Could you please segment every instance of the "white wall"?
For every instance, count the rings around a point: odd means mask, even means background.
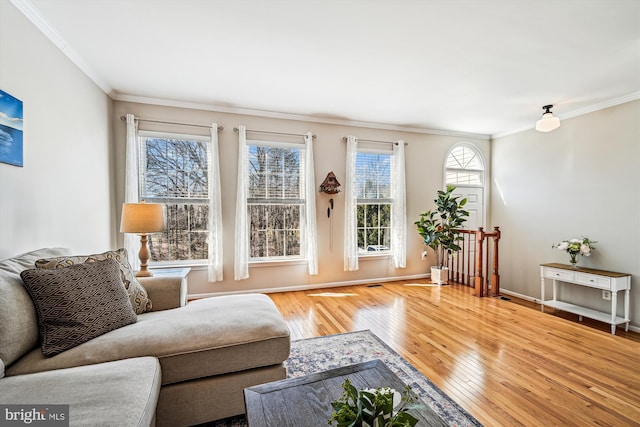
[[[224,233],[224,282],[207,283],[205,270],[193,270],[189,277],[189,293],[199,295],[217,292],[232,292],[296,287],[373,280],[426,274],[429,270],[430,262],[421,260],[422,244],[413,224],[421,211],[433,208],[436,191],[443,186],[443,161],[451,146],[462,141],[472,142],[482,151],[485,159],[489,158],[490,141],[483,140],[383,130],[231,114],[119,101],[115,101],[113,117],[116,146],[116,186],[118,207],[124,198],[125,124],[119,118],[129,112],[146,119],[205,124],[213,122],[225,126],[219,137]],[[232,129],[243,123],[250,129],[298,133],[313,132],[316,136],[314,150],[316,189],[329,171],[333,171],[344,186],[346,145],[341,138],[351,134],[363,139],[386,140],[404,139],[409,144],[406,148],[406,167],[408,232],[407,269],[395,269],[389,257],[360,262],[360,271],[344,272],[343,265],[344,196],[340,194],[331,196],[317,192],[317,217],[319,242],[319,275],[308,276],[305,265],[293,265],[250,268],[250,279],[239,281],[233,281],[235,201],[237,172],[237,146],[238,136]],[[142,122],[140,128],[197,133],[198,129],[155,125]],[[330,197],[334,197],[333,226],[333,250],[330,250],[330,224],[326,214]],[[200,129],[200,134],[207,133],[209,129]]]
[[[640,207],[640,100],[563,121],[560,128],[550,133],[540,133],[533,130],[497,139],[492,144],[492,193],[491,208],[493,224],[500,226],[502,231],[500,259],[501,285],[503,289],[538,299],[540,295],[539,264],[551,262],[569,263],[568,253],[550,247],[563,239],[587,237],[598,241],[592,257],[580,257],[579,265],[589,267],[632,274],[631,317],[633,325],[640,325]],[[566,286],[562,296],[567,300],[605,311],[610,302],[602,300],[600,291],[586,288]],[[622,310],[621,300],[618,310]]]
[[[110,249],[115,242],[110,143],[112,101],[68,59],[9,2],[0,0],[0,88],[24,102],[24,168],[0,163],[0,259],[26,251],[47,246],[68,246],[78,253]]]

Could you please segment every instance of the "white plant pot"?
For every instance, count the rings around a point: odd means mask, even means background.
[[[442,285],[446,285],[448,282],[448,274],[449,270],[446,266],[440,269],[436,267],[431,267],[431,282],[435,284]]]

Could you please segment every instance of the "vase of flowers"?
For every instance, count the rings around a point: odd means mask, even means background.
[[[594,250],[593,244],[598,242],[585,237],[581,239],[576,239],[564,240],[557,244],[552,245],[552,248],[562,250],[567,252],[570,256],[570,262],[573,267],[577,268],[578,259],[578,255],[586,256],[590,256],[592,250]]]

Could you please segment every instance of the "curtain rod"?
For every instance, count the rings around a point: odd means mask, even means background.
[[[280,135],[299,136],[305,136],[305,134],[290,133],[280,132],[268,131],[254,130],[246,129],[247,132],[257,133],[272,134]],[[233,131],[237,133],[239,130],[236,126],[235,128],[234,126]],[[314,133],[312,136],[313,140],[314,138],[315,140],[316,136]]]
[[[211,128],[211,126],[209,125],[194,124],[186,123],[175,122],[146,119],[135,117],[135,121],[136,120],[144,122],[148,122],[174,125],[194,127]],[[223,126],[219,126],[217,127],[218,131],[222,131],[224,128]],[[126,116],[121,116],[121,121],[126,121]]]
[[[398,143],[398,141],[387,141],[379,140],[363,139],[357,138],[358,141],[370,142],[377,143],[387,143],[397,145]],[[342,139],[345,143],[348,139],[347,137],[343,137]],[[404,145],[406,146],[409,144],[406,142],[404,142]]]

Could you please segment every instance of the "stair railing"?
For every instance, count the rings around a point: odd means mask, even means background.
[[[499,296],[500,290],[499,261],[499,242],[501,235],[499,227],[495,226],[493,232],[485,232],[481,226],[477,230],[459,229],[455,230],[462,234],[463,238],[460,242],[461,250],[450,255],[448,260],[449,270],[449,280],[458,283],[475,288],[475,295],[479,297],[488,296]],[[492,267],[490,276],[490,259]]]

